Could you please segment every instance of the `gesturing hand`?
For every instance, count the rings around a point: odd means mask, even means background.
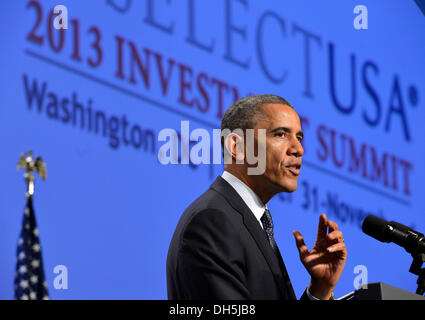
[[[347,256],[347,252],[342,233],[338,228],[336,223],[327,219],[326,215],[322,214],[319,219],[317,238],[313,248],[309,251],[304,243],[304,239],[300,232],[296,231],[293,232],[301,260],[311,277],[311,282],[309,288],[311,294],[320,299],[329,299],[335,286],[341,275],[344,268]]]

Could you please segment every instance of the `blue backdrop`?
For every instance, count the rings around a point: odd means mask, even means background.
[[[274,197],[269,204],[275,222],[276,236],[298,297],[309,283],[309,277],[299,260],[292,233],[295,228],[304,235],[308,248],[314,244],[319,214],[325,212],[343,231],[349,254],[345,269],[334,294],[339,296],[353,290],[359,275],[367,276],[367,282],[381,281],[412,291],[416,290],[416,277],[408,272],[412,258],[398,246],[380,243],[361,232],[361,222],[368,213],[409,225],[419,231],[425,231],[424,163],[425,111],[425,17],[413,0],[361,1],[367,10],[367,29],[355,29],[357,1],[281,1],[225,0],[216,1],[172,0],[32,1],[0,1],[1,22],[0,125],[1,156],[0,166],[0,298],[12,299],[17,245],[25,201],[23,176],[15,170],[20,153],[31,149],[47,161],[48,181],[37,180],[34,202],[49,292],[52,299],[163,299],[167,298],[165,264],[170,240],[181,213],[222,171],[222,164],[160,164],[157,154],[164,143],[158,139],[159,132],[168,127],[180,132],[181,121],[189,121],[190,131],[201,127],[209,132],[218,127],[224,111],[236,99],[251,93],[275,93],[290,101],[302,117],[305,153],[298,191]],[[55,30],[53,8],[60,3],[67,8],[68,30]],[[68,289],[54,289],[56,265],[65,265],[68,271]]]

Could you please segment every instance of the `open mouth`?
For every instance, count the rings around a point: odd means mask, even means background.
[[[291,173],[296,176],[299,176],[300,172],[301,165],[289,165],[284,167]]]

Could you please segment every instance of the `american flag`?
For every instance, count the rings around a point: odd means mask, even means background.
[[[18,241],[17,256],[16,271],[14,284],[15,288],[15,299],[20,300],[45,300],[49,299],[47,287],[47,282],[45,281],[41,250],[38,231],[36,223],[32,200],[32,196],[27,196],[27,202],[25,207],[21,233]]]

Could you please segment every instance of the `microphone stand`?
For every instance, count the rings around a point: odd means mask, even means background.
[[[418,254],[412,254],[413,260],[412,264],[409,270],[409,272],[410,272],[418,276],[418,280],[417,281],[418,287],[416,293],[420,295],[424,295],[425,291],[425,268],[422,268],[422,266],[425,261],[425,254],[421,253],[416,253]]]
[[[425,238],[423,234],[409,229],[407,232],[407,242],[405,246],[405,250],[411,254],[413,258],[413,261],[409,270],[412,273],[418,276],[417,282],[418,286],[416,293],[422,296],[425,292],[425,268],[422,268],[422,266],[425,261],[425,253],[422,253],[422,249],[420,249],[419,245]]]

